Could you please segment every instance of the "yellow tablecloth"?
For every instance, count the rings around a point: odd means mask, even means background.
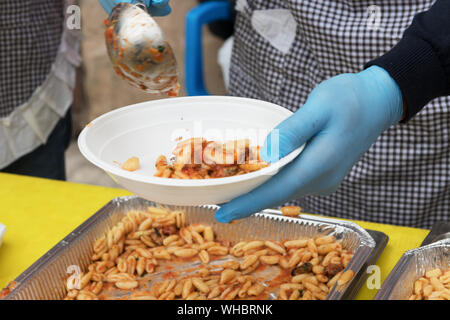
[[[67,235],[109,201],[116,197],[131,195],[127,191],[119,189],[99,187],[5,174],[0,174],[0,223],[6,225],[7,229],[2,246],[0,248],[0,289],[4,287]],[[407,250],[418,247],[427,234],[428,230],[401,227],[356,221],[363,228],[381,231],[389,236],[389,241],[377,264],[381,269],[381,280],[385,279],[403,253]],[[357,295],[357,299],[372,299],[376,293],[376,289],[369,289],[365,284]]]

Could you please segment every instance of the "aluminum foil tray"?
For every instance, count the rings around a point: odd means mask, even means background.
[[[214,220],[213,213],[217,210],[218,206],[187,207],[175,206],[166,206],[172,210],[184,210],[186,214],[186,223],[202,223],[211,225],[215,231],[218,239],[236,242],[243,240],[257,239],[262,240],[276,240],[314,237],[318,235],[332,234],[338,239],[342,240],[343,248],[354,251],[354,256],[346,268],[351,269],[358,275],[364,273],[364,269],[376,246],[375,242],[368,232],[354,223],[304,215],[298,218],[281,216],[279,211],[273,210],[266,210],[251,217],[234,224],[219,224]],[[76,265],[85,271],[90,263],[90,257],[93,252],[92,245],[94,241],[115,224],[130,210],[136,210],[145,209],[149,206],[158,206],[154,203],[135,196],[118,198],[111,201],[60,242],[24,272],[16,280],[16,287],[5,299],[11,300],[30,299],[61,299],[66,296],[65,279],[70,266]],[[356,275],[350,282],[343,286],[332,288],[327,298],[334,300],[348,298],[350,291],[355,292],[355,283],[360,283],[361,279]]]
[[[450,239],[445,239],[416,249],[410,250],[405,252],[386,279],[375,297],[375,300],[406,300],[413,292],[414,282],[425,274],[429,270],[436,268],[448,269],[450,266]]]

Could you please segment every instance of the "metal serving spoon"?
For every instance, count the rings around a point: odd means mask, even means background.
[[[120,3],[114,7],[107,20],[105,20],[106,29],[105,34],[107,49],[110,59],[117,74],[132,85],[149,93],[156,94],[167,94],[170,96],[177,96],[180,87],[178,83],[177,64],[173,51],[168,43],[165,39],[160,28],[154,19],[148,14],[145,4],[141,3],[135,5],[128,3]]]

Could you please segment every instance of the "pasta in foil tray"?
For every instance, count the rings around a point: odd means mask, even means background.
[[[180,210],[171,210],[149,206],[146,210],[131,210],[117,223],[94,243],[91,263],[78,278],[70,276],[66,281],[67,293],[66,300],[129,299],[138,300],[205,299],[221,299],[225,300],[242,299],[322,300],[326,299],[334,284],[345,285],[354,277],[354,271],[345,269],[354,256],[352,251],[344,249],[342,243],[332,235],[320,235],[316,237],[284,240],[280,241],[256,240],[240,241],[236,243],[223,239],[218,239],[212,227],[206,224],[194,223],[187,225],[185,212]]]

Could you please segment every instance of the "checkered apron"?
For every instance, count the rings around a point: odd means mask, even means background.
[[[235,30],[235,39],[230,70],[230,94],[264,100],[278,104],[295,112],[306,100],[312,89],[322,81],[338,74],[361,71],[365,63],[386,52],[398,42],[416,13],[426,10],[434,3],[430,0],[239,0],[236,7],[238,12]],[[336,192],[328,196],[310,196],[296,200],[305,212],[406,226],[429,228],[437,221],[450,219],[450,98],[444,97],[433,101],[406,124],[399,124],[387,130],[353,167]],[[275,29],[272,24],[278,24]]]
[[[49,73],[58,51],[63,30],[64,12],[64,0],[0,0],[0,7],[0,118],[6,117],[16,108],[28,100],[39,85],[43,83]]]
[[[79,7],[75,6],[75,0],[0,0],[0,162],[0,169],[5,168],[18,159],[31,152],[46,142],[56,125],[66,114],[72,103],[76,77],[76,67],[80,65],[81,59],[79,54],[81,33],[78,25]]]

